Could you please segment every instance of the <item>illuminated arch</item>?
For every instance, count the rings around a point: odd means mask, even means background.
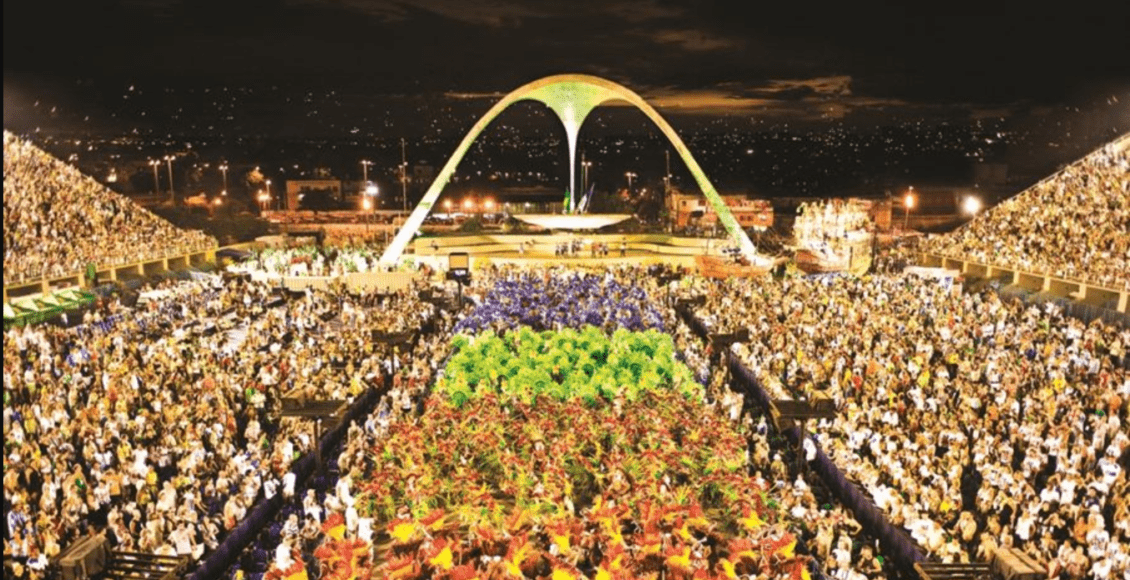
[[[574,74],[549,76],[529,83],[506,95],[478,120],[449,159],[412,213],[405,222],[380,259],[385,264],[395,263],[420,227],[460,162],[475,140],[497,116],[514,103],[523,100],[535,100],[543,103],[556,113],[565,128],[568,137],[570,168],[570,191],[574,200],[580,197],[575,192],[575,159],[577,139],[581,125],[592,110],[603,103],[612,100],[622,100],[634,106],[650,118],[668,139],[688,168],[729,234],[746,256],[751,257],[756,253],[754,247],[680,137],[659,113],[634,92],[624,86],[595,76]]]

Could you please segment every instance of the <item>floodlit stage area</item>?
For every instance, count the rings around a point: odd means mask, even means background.
[[[469,255],[472,267],[487,263],[520,263],[531,265],[554,263],[579,264],[591,263],[608,264],[622,263],[641,264],[664,264],[694,268],[697,257],[709,255],[723,257],[725,248],[733,246],[725,239],[683,237],[661,234],[557,234],[481,234],[461,236],[421,237],[412,242],[416,262],[433,264],[445,269],[449,254],[465,252]]]

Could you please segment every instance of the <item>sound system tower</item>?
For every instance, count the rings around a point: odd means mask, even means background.
[[[107,563],[109,548],[109,542],[103,534],[96,534],[83,537],[78,540],[59,555],[57,561],[61,571],[61,580],[83,580],[93,577],[104,570]]]
[[[1047,577],[1047,571],[1040,563],[1021,551],[1011,548],[1001,548],[994,553],[991,562],[991,570],[1005,580],[1040,580]]]

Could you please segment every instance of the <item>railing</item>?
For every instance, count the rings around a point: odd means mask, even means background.
[[[1045,270],[1035,269],[1023,269],[1004,263],[986,263],[957,254],[950,254],[934,252],[924,252],[923,257],[931,257],[941,260],[955,260],[989,269],[999,269],[1023,275],[1035,276],[1052,279],[1082,286],[1092,287],[1116,293],[1130,290],[1130,279],[1127,279],[1125,287],[1121,289],[1101,283],[1079,278],[1073,278],[1058,273],[1050,269]]]

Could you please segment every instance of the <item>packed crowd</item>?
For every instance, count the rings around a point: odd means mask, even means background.
[[[228,572],[231,577],[259,580],[265,577],[300,577],[304,570],[308,578],[322,578],[318,556],[325,556],[324,540],[347,528],[365,543],[380,533],[373,518],[361,516],[356,496],[362,489],[357,478],[368,462],[366,455],[376,440],[386,437],[390,429],[417,416],[437,372],[441,372],[450,347],[451,315],[439,311],[431,332],[420,334],[417,341],[384,370],[384,377],[393,377],[386,381],[382,396],[371,412],[348,428],[344,439],[330,455],[332,468],[308,481],[298,483],[297,492],[286,498],[274,521],[267,525]]]
[[[698,315],[719,332],[748,328],[752,341],[734,346],[734,352],[775,397],[807,398],[820,391],[834,398],[840,414],[816,428],[819,442],[838,466],[870,493],[875,504],[888,513],[892,522],[904,527],[929,557],[947,562],[985,560],[997,546],[1014,546],[1050,564],[1054,578],[1122,578],[1130,569],[1130,510],[1126,471],[1130,466],[1130,437],[1125,426],[1130,389],[1129,330],[1067,318],[1052,305],[1031,306],[1005,301],[993,293],[963,295],[941,282],[895,275],[864,278],[831,277],[788,280],[780,283],[747,280],[697,281],[694,291],[707,298]]]
[[[771,491],[794,522],[799,535],[829,578],[840,580],[872,580],[898,578],[899,570],[880,555],[878,540],[868,535],[849,509],[832,500],[831,492],[825,488],[819,478],[799,467],[800,462],[795,459],[796,449],[785,437],[776,432],[765,411],[749,403],[729,382],[720,357],[714,362],[704,349],[701,341],[683,321],[676,326],[675,338],[678,350],[706,379],[706,395],[711,406],[735,421],[741,421],[749,437],[750,463],[758,469],[758,479],[769,483]],[[814,449],[807,446],[802,451],[808,455]]]
[[[991,209],[956,232],[929,241],[926,249],[944,255],[1093,283],[1119,289],[1130,289],[1130,142],[1130,136],[1124,136],[1065,168],[1061,171]]]
[[[321,276],[334,277],[356,272],[377,271],[382,248],[378,245],[359,245],[357,246],[305,246],[293,248],[268,248],[254,253],[249,260],[228,267],[229,271],[241,273],[263,273],[274,276]]]
[[[445,398],[455,394],[447,385],[436,390],[422,415],[389,413],[397,405],[385,403],[363,428],[354,426],[339,465],[344,481],[319,504],[312,503],[304,525],[293,514],[284,528],[294,539],[280,542],[273,570],[280,578],[301,559],[318,558],[321,578],[343,578],[370,573],[409,578],[430,574],[452,578],[528,576],[619,578],[658,573],[751,578],[808,577],[807,567],[774,568],[770,563],[807,562],[807,558],[793,559],[806,542],[838,579],[889,578],[874,544],[843,508],[817,504],[816,489],[786,458],[789,446],[772,433],[763,416],[750,414],[743,397],[726,388],[726,375],[670,308],[663,308],[664,327],[671,328],[678,355],[707,385],[702,399],[660,389],[633,396],[614,390],[594,399],[578,389],[576,399],[530,396],[519,386],[508,388],[505,373],[477,372],[476,385],[493,384],[498,391],[483,397],[461,398],[454,408]],[[489,335],[472,342],[457,336],[455,349],[474,349],[477,356],[436,373],[443,385],[472,370],[461,365],[491,366],[478,359],[496,355],[499,348],[531,349],[553,359],[553,347],[572,353],[575,347],[603,350],[593,328],[561,343],[553,332],[535,333],[503,323],[504,343]],[[638,268],[624,268],[609,274],[623,283],[633,278],[659,293]],[[646,436],[657,428],[670,430],[682,444],[673,447]],[[479,277],[496,283],[526,275],[505,268]],[[755,467],[730,488],[730,463]],[[585,446],[589,425],[599,425],[600,438]],[[662,359],[673,351],[639,342]],[[569,369],[555,366],[554,377],[567,384]],[[599,440],[626,428],[611,447]],[[690,475],[704,458],[709,463],[701,477]],[[622,329],[616,343],[638,340]],[[695,508],[699,493],[710,509]],[[707,488],[685,488],[700,478]],[[714,434],[706,440],[695,435],[699,430]],[[800,538],[785,530],[802,529]],[[574,447],[591,449],[577,456]],[[461,507],[461,498],[477,508]],[[574,364],[583,369],[584,354]],[[505,426],[518,419],[524,426]],[[595,468],[594,477],[581,475]]]
[[[99,267],[163,257],[167,254],[182,254],[216,247],[216,241],[201,232],[181,230],[30,143],[6,131],[4,135],[4,187],[3,192],[4,284],[43,277],[73,275],[84,272],[91,263]]]
[[[217,279],[171,283],[150,292],[161,297],[130,310],[113,301],[86,316],[83,324],[67,329],[52,326],[24,327],[4,333],[4,553],[38,575],[69,541],[88,530],[105,530],[112,545],[123,549],[198,558],[238,524],[257,499],[294,489],[290,464],[313,445],[311,423],[278,416],[283,396],[351,399],[401,367],[405,355],[377,336],[406,323],[419,327],[428,321],[433,307],[404,295],[378,298],[311,291],[289,300],[276,299],[264,284]]]

